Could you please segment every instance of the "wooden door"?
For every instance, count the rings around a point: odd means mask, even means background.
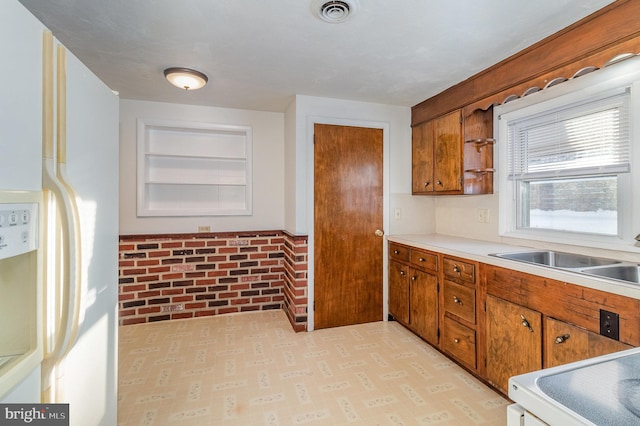
[[[513,303],[487,295],[486,304],[486,373],[488,381],[506,394],[508,389],[508,377],[542,369],[542,317],[540,313]]]
[[[434,129],[434,190],[438,192],[453,191],[462,191],[462,178],[463,174],[462,167],[462,135],[461,112],[458,110],[434,120]]]
[[[376,230],[383,230],[383,130],[378,129],[315,124],[314,157],[314,270],[315,329],[369,322],[382,320],[383,262],[383,237],[376,234]]]
[[[409,319],[410,327],[420,336],[433,345],[438,345],[438,297],[437,287],[438,279],[436,275],[415,269],[411,269],[411,276],[409,293],[410,307],[410,315]]]

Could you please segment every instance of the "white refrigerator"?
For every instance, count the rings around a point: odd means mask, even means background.
[[[117,423],[118,169],[119,98],[85,66],[52,37],[48,39],[46,28],[16,0],[0,1],[0,55],[3,65],[0,69],[0,197],[23,192],[40,195],[41,231],[39,235],[42,262],[38,294],[40,308],[37,327],[41,332],[42,361],[23,373],[21,378],[0,396],[0,403],[69,403],[70,425],[113,425]],[[1,327],[9,327],[13,321],[0,313]],[[70,198],[66,201],[62,200],[61,190]],[[47,179],[47,169],[54,175]],[[5,264],[0,263],[1,277]],[[65,234],[67,227],[72,228],[69,235]],[[67,262],[77,258],[77,264]],[[0,368],[0,386],[3,379]]]

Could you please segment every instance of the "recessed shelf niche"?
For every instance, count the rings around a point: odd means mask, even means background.
[[[137,215],[141,217],[148,216],[195,216],[252,215],[252,127],[204,123],[138,119],[137,150]]]

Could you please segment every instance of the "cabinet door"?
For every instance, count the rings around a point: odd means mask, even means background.
[[[389,313],[398,321],[404,324],[409,324],[409,279],[408,266],[402,264],[397,262],[391,261],[389,264]]]
[[[631,348],[631,346],[609,338],[552,318],[546,317],[544,322],[545,334],[544,368],[547,368],[593,357],[607,354]]]
[[[433,180],[434,158],[433,121],[429,121],[413,127],[412,132],[412,194],[432,194],[434,190]]]
[[[438,345],[438,308],[437,285],[438,280],[436,275],[415,269],[411,269],[411,275],[409,295],[410,305],[410,315],[409,320],[410,328],[414,330],[417,334],[433,345]]]
[[[506,394],[509,377],[541,369],[542,365],[542,318],[540,313],[513,303],[487,295],[486,304],[486,372],[488,381]]]
[[[434,167],[433,178],[436,192],[447,191],[462,191],[462,135],[461,112],[458,110],[434,120]]]

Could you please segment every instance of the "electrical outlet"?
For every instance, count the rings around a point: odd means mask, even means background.
[[[394,211],[394,218],[397,219],[401,219],[401,209],[399,208],[395,208]]]
[[[481,223],[488,223],[489,221],[489,210],[487,209],[482,209],[478,208],[477,211],[477,221]]]
[[[201,233],[206,233],[211,232],[211,227],[209,226],[198,226],[198,232]]]
[[[600,334],[607,337],[611,338],[615,340],[619,340],[619,314],[600,309]]]

